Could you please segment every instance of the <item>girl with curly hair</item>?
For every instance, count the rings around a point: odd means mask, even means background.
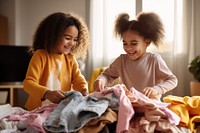
[[[32,110],[45,104],[52,103],[58,103],[65,98],[64,92],[69,91],[72,89],[81,92],[85,96],[88,92],[88,86],[86,81],[84,77],[81,73],[76,59],[77,58],[85,59],[87,52],[89,44],[89,35],[88,28],[83,20],[79,17],[73,14],[68,14],[61,12],[56,12],[48,16],[41,21],[33,37],[33,41],[31,49],[30,49],[33,54],[29,64],[25,79],[23,83],[24,89],[29,95],[28,99],[25,106],[28,110]]]
[[[120,78],[122,83],[126,85],[127,89],[133,87],[137,90],[141,92],[148,97],[152,99],[160,100],[161,96],[165,93],[173,89],[177,86],[177,80],[176,76],[172,73],[164,61],[159,54],[152,53],[146,51],[148,46],[152,43],[157,47],[163,39],[164,35],[164,30],[162,22],[159,16],[152,12],[142,12],[137,15],[136,20],[129,20],[129,15],[126,13],[121,13],[117,18],[115,22],[115,35],[119,37],[123,43],[123,48],[126,54],[122,54],[112,63],[110,65],[95,81],[94,86],[96,91],[100,91],[104,89],[105,85],[109,83],[118,78]]]

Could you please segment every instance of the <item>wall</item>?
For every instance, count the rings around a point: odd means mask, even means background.
[[[0,0],[0,14],[7,17],[8,19],[8,43],[10,44],[14,44],[15,42],[15,0]]]
[[[57,11],[72,12],[77,14],[83,17],[83,19],[87,20],[86,17],[86,12],[89,10],[85,7],[87,3],[86,0],[0,0],[0,14],[6,16],[8,19],[8,26],[9,40],[8,44],[11,45],[23,45],[25,46],[30,45],[31,40],[32,42],[32,37],[39,23],[43,18],[52,13]],[[14,92],[14,106],[16,106],[23,107],[27,97],[26,93],[22,90],[16,90],[16,92]]]
[[[81,16],[86,20],[86,0],[0,0],[0,14],[1,14],[8,17],[9,33],[9,44],[16,45],[30,45],[31,40],[34,32],[37,26],[42,19],[51,13],[58,11],[62,11],[69,12],[67,11],[73,12]]]

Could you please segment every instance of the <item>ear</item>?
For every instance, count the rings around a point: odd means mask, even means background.
[[[145,39],[147,46],[149,46],[151,42],[151,39]]]

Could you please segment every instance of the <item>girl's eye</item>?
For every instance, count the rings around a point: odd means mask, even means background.
[[[131,46],[133,46],[137,45],[137,43],[131,43]]]
[[[66,37],[65,38],[66,40],[70,40],[72,38]]]
[[[123,46],[126,46],[128,44],[124,42],[123,41]]]

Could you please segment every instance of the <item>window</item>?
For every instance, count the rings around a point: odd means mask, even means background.
[[[90,2],[91,7],[90,22],[90,27],[92,46],[93,48],[91,49],[92,53],[91,53],[94,59],[92,62],[93,62],[93,66],[94,68],[104,66],[106,66],[121,53],[124,53],[123,48],[122,42],[117,38],[115,38],[113,33],[114,23],[116,17],[119,13],[126,12],[130,15],[131,19],[135,16],[135,0],[91,0],[91,4]]]
[[[91,9],[90,24],[90,28],[92,44],[91,54],[88,65],[87,63],[88,70],[92,70],[95,68],[109,65],[111,62],[123,52],[122,43],[117,39],[113,35],[114,17],[120,12],[126,12],[134,17],[138,12],[143,11],[152,11],[157,13],[161,18],[165,27],[165,37],[164,44],[161,51],[152,46],[148,47],[148,51],[159,52],[164,59],[169,67],[179,80],[179,84],[175,90],[171,93],[181,96],[189,94],[188,88],[189,86],[188,81],[191,77],[186,76],[187,72],[187,67],[188,63],[194,56],[199,54],[199,27],[198,23],[199,17],[198,13],[199,11],[198,4],[199,6],[199,1],[177,0],[90,0]],[[90,71],[88,74],[90,75]]]
[[[92,41],[91,45],[92,45],[91,53],[92,57],[90,65],[94,68],[105,66],[107,66],[117,57],[124,52],[122,43],[120,39],[115,37],[113,33],[114,27],[114,23],[116,16],[120,13],[125,12],[129,14],[131,19],[135,19],[137,12],[144,11],[149,11],[157,13],[161,18],[163,22],[165,31],[165,39],[162,46],[157,49],[154,45],[150,45],[150,47],[148,47],[148,51],[158,52],[167,60],[173,56],[172,52],[176,49],[178,49],[175,54],[179,54],[182,50],[182,44],[181,40],[182,36],[182,13],[182,1],[178,0],[138,0],[91,0],[91,6],[90,25],[91,37]],[[171,67],[173,66],[173,62],[167,61]]]
[[[104,0],[104,12],[105,10],[104,17],[104,35],[105,41],[104,39],[105,46],[106,46],[104,50],[106,50],[105,52],[107,53],[108,61],[109,62],[117,57],[120,53],[124,53],[122,42],[120,39],[115,37],[113,33],[114,27],[114,23],[117,16],[120,13],[126,12],[127,13],[130,15],[130,19],[134,19],[135,15],[135,0],[117,0],[119,1],[113,0]]]
[[[163,46],[159,52],[165,52],[172,51],[172,50],[175,46],[172,45],[175,43],[176,43],[176,49],[178,49],[180,51],[176,53],[178,53],[182,52],[181,44],[181,34],[176,34],[177,30],[180,33],[182,33],[182,27],[181,29],[182,23],[182,1],[178,0],[161,0],[163,1],[157,0],[142,0],[142,10],[145,11],[149,11],[157,13],[161,18],[163,22],[165,30],[165,40]],[[156,49],[151,46],[149,48],[150,51]],[[180,6],[177,6],[178,5]]]

